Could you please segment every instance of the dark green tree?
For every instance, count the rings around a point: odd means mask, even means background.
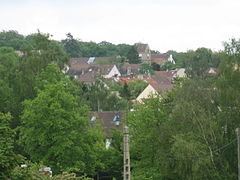
[[[140,79],[136,79],[138,80],[130,81],[128,84],[128,88],[130,92],[131,96],[131,99],[136,99],[139,94],[147,87],[148,83]]]
[[[139,73],[144,74],[152,75],[154,73],[153,69],[151,65],[147,63],[143,63],[143,65],[142,63],[139,71]]]
[[[101,150],[101,146],[104,147],[101,134],[99,134],[100,131],[96,129],[89,129],[88,116],[88,108],[85,106],[79,106],[78,96],[80,96],[76,90],[76,86],[72,83],[68,77],[64,76],[56,66],[57,65],[49,65],[39,76],[36,81],[36,85],[37,96],[33,99],[24,101],[24,109],[22,117],[22,124],[20,128],[20,143],[25,152],[33,162],[40,162],[53,168],[54,172],[71,171],[81,174],[86,173],[89,175],[95,175],[95,169],[99,163],[97,160]],[[39,136],[35,136],[36,132]]]
[[[204,75],[209,68],[212,67],[212,51],[210,49],[202,48],[198,48],[194,53],[187,63],[187,71],[188,76],[193,78],[198,77]]]
[[[67,33],[69,34],[66,34],[67,38],[61,41],[67,53],[70,57],[81,57],[82,55],[81,48],[80,50],[80,45],[78,40],[74,39],[71,33]]]
[[[14,141],[15,131],[10,128],[11,118],[12,118],[10,114],[11,113],[8,113],[4,114],[0,112],[0,179],[4,179],[2,180],[8,179],[10,178],[11,172],[15,167],[16,166],[21,162],[22,158],[20,155],[15,154],[14,149]]]
[[[14,80],[16,75],[16,70],[19,63],[19,60],[17,55],[12,48],[6,47],[1,47],[0,50],[0,100],[1,98],[0,106],[1,112],[11,112],[13,116],[14,115],[15,115],[16,102],[16,98],[14,92],[14,84],[17,82]]]
[[[156,71],[160,71],[161,69],[160,65],[154,62],[151,64],[153,70]]]
[[[138,64],[142,62],[140,61],[136,46],[132,46],[128,52],[127,55],[127,59],[128,59],[130,64]]]
[[[129,88],[127,83],[124,83],[124,85],[121,91],[120,92],[121,97],[125,98],[126,100],[130,100],[131,95],[130,92]]]

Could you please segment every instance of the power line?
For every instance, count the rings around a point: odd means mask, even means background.
[[[234,139],[230,142],[212,151],[212,153],[215,153],[221,150],[226,148],[236,141],[238,139],[236,138]],[[199,158],[204,157],[209,155],[209,153],[207,154],[205,154],[193,156],[183,156],[183,157],[195,159],[193,158]],[[171,157],[168,159],[177,159],[172,157]]]
[[[232,141],[225,145],[213,151],[213,153],[214,153],[223,149],[230,145],[235,141],[238,139],[236,138],[232,140]]]

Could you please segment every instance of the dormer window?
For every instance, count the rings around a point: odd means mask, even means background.
[[[91,122],[94,122],[96,120],[96,116],[92,116],[91,118]]]
[[[113,121],[115,124],[116,125],[118,126],[120,123],[120,116],[119,115],[115,115]]]

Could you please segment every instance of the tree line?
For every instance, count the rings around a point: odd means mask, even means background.
[[[216,53],[204,48],[187,53],[185,58],[179,56],[177,63],[184,62],[189,79],[181,80],[175,80],[175,88],[165,97],[160,100],[155,98],[146,101],[144,105],[132,105],[130,100],[134,99],[147,85],[141,80],[124,85],[115,84],[100,78],[94,84],[88,85],[77,81],[72,77],[68,77],[61,71],[71,56],[63,42],[50,40],[50,34],[37,33],[26,36],[22,36],[15,31],[0,32],[0,156],[0,179],[34,179],[45,178],[38,172],[41,165],[50,166],[53,170],[55,179],[67,178],[84,179],[90,178],[111,179],[122,179],[122,134],[116,130],[112,130],[113,138],[112,145],[108,151],[105,147],[106,136],[102,132],[101,124],[96,124],[89,129],[88,111],[107,110],[127,110],[134,108],[134,112],[127,112],[127,121],[130,127],[133,178],[140,179],[234,179],[237,175],[235,128],[239,126],[239,74],[239,40],[233,40],[225,45],[225,51]],[[218,67],[218,75],[213,76],[206,73],[210,67]],[[14,50],[21,50],[25,56],[19,56]],[[28,168],[20,168],[19,164],[27,164]],[[114,94],[110,91],[120,91],[120,96]],[[229,144],[226,148],[218,150],[225,144]],[[103,87],[107,84],[109,89]]]

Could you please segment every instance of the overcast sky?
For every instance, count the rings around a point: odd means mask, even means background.
[[[96,42],[107,41],[116,44],[122,43],[133,44],[137,42],[148,43],[151,49],[159,50],[161,53],[170,50],[185,51],[190,49],[194,50],[199,47],[206,47],[214,50],[218,50],[222,48],[222,42],[234,37],[240,39],[240,0],[36,0],[0,0],[0,30],[16,30],[20,33],[25,35],[37,32],[38,28],[41,32],[53,34],[53,39],[61,40],[65,38],[66,33],[70,32],[74,37],[86,41],[92,41]]]

